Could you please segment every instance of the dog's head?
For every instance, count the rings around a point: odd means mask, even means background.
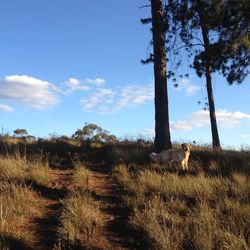
[[[183,150],[183,151],[187,152],[185,151],[190,152],[191,146],[190,144],[185,143],[184,142],[181,146]]]
[[[152,153],[149,155],[151,160],[155,162],[158,162],[157,155],[157,154],[153,152],[154,153]]]

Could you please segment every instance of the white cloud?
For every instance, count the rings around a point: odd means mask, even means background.
[[[153,85],[152,84],[148,85],[132,85],[118,88],[114,90],[107,88],[98,88],[93,91],[90,95],[80,101],[81,105],[84,111],[90,111],[94,109],[101,113],[113,113],[121,109],[125,108],[129,106],[135,106],[143,104],[147,102],[153,101],[154,97],[153,89]]]
[[[176,91],[184,91],[187,96],[189,96],[193,95],[200,90],[200,87],[192,83],[189,79],[185,78],[182,78],[177,81],[178,87],[173,87],[173,90]]]
[[[89,111],[96,107],[97,105],[101,104],[101,106],[107,105],[112,103],[113,101],[114,93],[112,89],[104,88],[99,88],[90,96],[86,99],[82,99],[80,102],[83,110],[85,111]]]
[[[154,100],[154,89],[152,84],[149,85],[141,86],[134,85],[128,86],[120,89],[119,92],[118,97],[117,95],[116,109],[120,109],[128,106],[132,106],[142,104]]]
[[[210,126],[209,113],[210,112],[206,111],[203,110],[201,111],[194,112],[188,116],[185,120],[179,121],[171,121],[170,124],[171,131],[190,131],[194,129],[199,128],[206,126]],[[245,120],[250,121],[250,115],[240,112],[230,112],[226,110],[222,109],[219,109],[216,113],[217,121],[218,125],[222,128],[234,128],[238,125],[239,125],[241,121]],[[135,133],[143,137],[148,137],[152,138],[155,134],[155,129],[153,128],[146,128],[142,130]],[[250,138],[250,134],[244,134],[240,136],[244,139],[248,139]]]
[[[15,110],[13,108],[9,106],[4,104],[0,104],[0,110],[2,110],[8,112],[12,112]]]
[[[155,129],[153,128],[144,128],[144,129],[136,133],[141,137],[149,137],[151,138],[155,136]]]
[[[88,78],[87,77],[86,82],[89,83],[99,86],[104,85],[106,81],[104,80],[106,79],[100,78],[92,79]]]
[[[55,105],[59,102],[59,98],[57,94],[54,93],[56,86],[46,81],[41,80],[36,78],[25,75],[10,75],[12,76],[7,76],[2,80],[0,80],[0,99],[7,99],[16,101],[39,109],[43,109],[51,107]]]
[[[171,130],[176,131],[189,131],[193,129],[198,128],[205,126],[210,125],[209,112],[210,111],[206,111],[202,110],[203,111],[199,111],[195,112],[188,116],[185,120],[172,122],[170,124]],[[250,122],[250,115],[240,112],[230,112],[226,110],[222,109],[219,109],[216,113],[217,122],[219,127],[224,128],[233,128],[240,124],[241,120],[249,120]]]
[[[72,94],[74,92],[78,90],[82,90],[83,91],[91,89],[88,86],[81,84],[80,80],[74,78],[70,78],[66,81],[65,81],[64,85],[66,89],[65,90],[61,90],[60,92],[66,95]]]
[[[229,112],[226,110],[221,110],[223,109],[219,110],[218,109],[217,115],[218,123],[219,123],[221,127],[227,128],[231,128],[235,127],[243,120],[249,120],[250,122],[250,115],[240,112]]]

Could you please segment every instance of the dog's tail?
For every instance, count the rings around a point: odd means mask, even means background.
[[[149,158],[155,162],[159,162],[158,156],[157,153],[152,152],[149,156],[151,157]]]

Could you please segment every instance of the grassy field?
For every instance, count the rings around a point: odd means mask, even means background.
[[[227,151],[215,153],[209,149],[197,148],[192,153],[190,161],[190,170],[186,172],[182,171],[179,166],[169,167],[150,163],[140,164],[128,163],[117,164],[113,172],[114,177],[120,184],[122,191],[122,198],[124,206],[130,211],[128,221],[131,227],[138,231],[151,249],[249,249],[250,245],[250,181],[249,177],[250,169],[250,152],[245,152]]]
[[[126,211],[126,225],[119,225],[131,229],[134,233],[131,237],[131,241],[135,241],[135,249],[233,249],[237,250],[250,248],[250,152],[246,150],[237,151],[227,150],[220,152],[215,152],[207,147],[194,147],[191,153],[188,171],[182,171],[177,163],[171,166],[152,163],[148,156],[152,149],[152,144],[144,141],[93,145],[76,142],[51,141],[26,144],[0,144],[0,250],[15,249],[38,249],[39,236],[33,222],[34,218],[43,217],[42,205],[45,199],[50,199],[58,205],[59,213],[58,222],[54,225],[56,233],[54,243],[54,249],[112,249],[106,238],[107,221],[102,207],[103,201],[98,200],[91,189],[91,168],[99,165],[112,176],[113,182],[119,184],[119,193],[122,211]],[[64,187],[54,187],[55,177],[52,173],[60,175],[63,170],[59,168],[67,165],[71,166],[70,178]],[[44,189],[48,197],[44,197]]]

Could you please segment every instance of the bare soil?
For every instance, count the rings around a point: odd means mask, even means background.
[[[49,188],[34,187],[39,190],[41,197],[41,206],[42,216],[33,219],[32,223],[35,231],[38,238],[38,242],[35,248],[37,250],[50,250],[54,249],[57,242],[57,229],[59,225],[59,220],[61,215],[62,209],[61,205],[60,200],[64,198],[67,194],[73,187],[73,178],[72,178],[74,170],[71,168],[60,167],[62,168],[57,168],[49,170],[52,178]]]
[[[136,243],[134,239],[133,231],[128,227],[126,222],[127,218],[127,214],[126,209],[122,207],[119,186],[113,181],[111,171],[101,165],[96,164],[89,167],[91,174],[89,182],[94,198],[101,203],[101,208],[105,216],[107,226],[104,229],[103,236],[106,240],[103,246],[98,245],[95,249],[109,250],[146,249],[144,248],[140,248]],[[57,229],[59,225],[59,221],[62,211],[62,207],[60,201],[62,199],[66,196],[68,192],[74,189],[73,174],[75,170],[71,167],[65,167],[61,166],[50,170],[52,178],[49,188],[45,188],[37,187],[41,195],[41,206],[42,216],[33,219],[33,225],[37,236],[38,234],[38,243],[35,249],[38,250],[51,250],[56,249],[57,241]],[[88,249],[83,246],[82,249]]]
[[[121,200],[120,192],[119,188],[112,178],[111,172],[100,166],[96,166],[91,168],[91,182],[90,180],[91,189],[94,193],[96,198],[101,202],[101,208],[104,213],[106,218],[107,226],[105,229],[104,234],[109,244],[109,248],[114,250],[131,249],[136,249],[132,230],[128,227],[126,222],[127,216],[126,209],[122,207],[120,198]]]

